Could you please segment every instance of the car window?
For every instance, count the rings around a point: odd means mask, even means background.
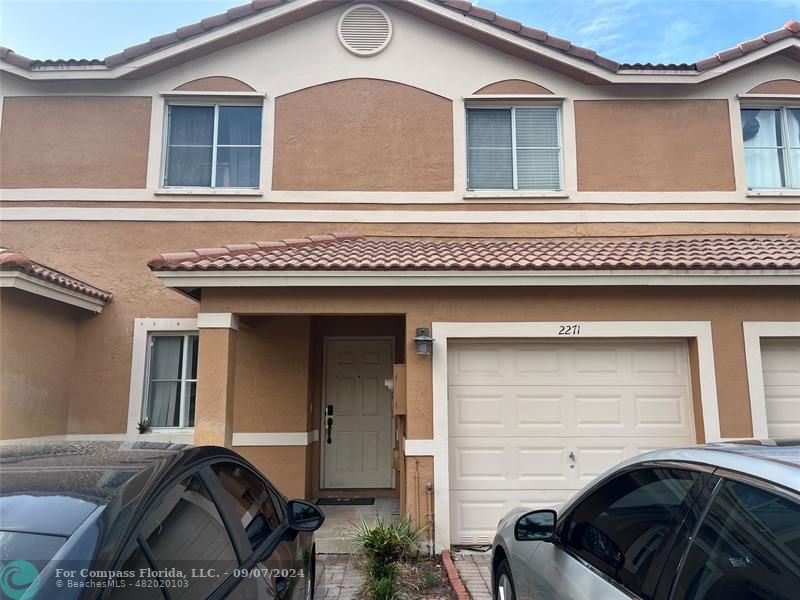
[[[715,600],[732,600],[755,598],[787,599],[797,598],[800,593],[800,504],[757,487],[733,481],[725,481],[719,488],[690,546],[673,590],[672,598]]]
[[[148,577],[142,577],[141,573],[153,568],[146,558],[137,540],[133,539],[122,553],[121,567],[117,569],[122,575],[113,579],[116,586],[103,596],[112,600],[163,600],[164,596],[159,586],[155,585],[155,582],[148,581]]]
[[[582,501],[567,517],[562,535],[566,547],[599,570],[643,598],[650,598],[655,590],[661,564],[670,548],[675,532],[688,511],[696,492],[706,475],[698,472],[667,468],[647,468],[624,473],[603,484]]]
[[[281,513],[277,510],[270,492],[267,487],[257,475],[247,468],[235,463],[219,463],[211,466],[213,471],[220,481],[227,495],[231,501],[252,548],[255,549],[268,538],[279,527],[281,520]]]
[[[143,521],[140,534],[149,548],[160,572],[173,568],[184,573],[213,573],[214,576],[187,577],[188,585],[169,589],[172,600],[205,597],[223,583],[226,577],[220,574],[232,572],[239,564],[230,538],[217,508],[199,476],[193,475],[170,489],[148,512]]]

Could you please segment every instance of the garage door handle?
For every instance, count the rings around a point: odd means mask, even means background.
[[[575,462],[575,455],[573,451],[571,451],[568,456],[572,462]]]

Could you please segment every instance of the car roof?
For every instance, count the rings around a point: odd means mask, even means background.
[[[178,465],[190,463],[216,453],[234,455],[230,451],[220,448],[133,441],[36,441],[14,440],[0,443],[0,530],[68,536],[96,510],[101,507],[106,508],[123,490],[131,489],[130,494],[141,494]]]
[[[753,439],[745,440],[718,442],[684,448],[657,450],[643,454],[622,463],[620,467],[644,462],[663,461],[676,461],[701,464],[754,477],[800,493],[800,439]]]

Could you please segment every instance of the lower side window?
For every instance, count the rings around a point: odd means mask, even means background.
[[[171,427],[194,427],[194,420],[197,374],[198,338],[197,333],[185,334],[169,334],[151,333],[149,339],[148,347],[144,418],[149,426],[154,428]]]
[[[747,484],[729,481],[722,485],[702,522],[686,556],[671,597],[677,599],[730,600],[740,598],[759,598],[784,599],[797,598],[800,588],[800,505],[787,498]]]

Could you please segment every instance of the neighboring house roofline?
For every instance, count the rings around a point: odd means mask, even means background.
[[[74,277],[34,261],[17,251],[0,247],[0,288],[14,288],[98,313],[112,300],[112,294]]]
[[[639,83],[679,82],[684,83],[704,81],[780,52],[800,61],[800,22],[793,19],[780,28],[691,64],[635,63],[619,63],[592,50],[575,45],[568,40],[557,37],[463,0],[384,0],[388,4],[457,31],[470,31],[473,37],[488,43],[499,43],[502,49],[525,54],[533,61],[591,84],[621,83],[635,81]],[[333,0],[255,0],[149,40],[102,59],[57,59],[35,60],[16,53],[8,48],[0,47],[0,69],[30,79],[96,79],[139,78],[229,45],[247,40],[341,5]]]

